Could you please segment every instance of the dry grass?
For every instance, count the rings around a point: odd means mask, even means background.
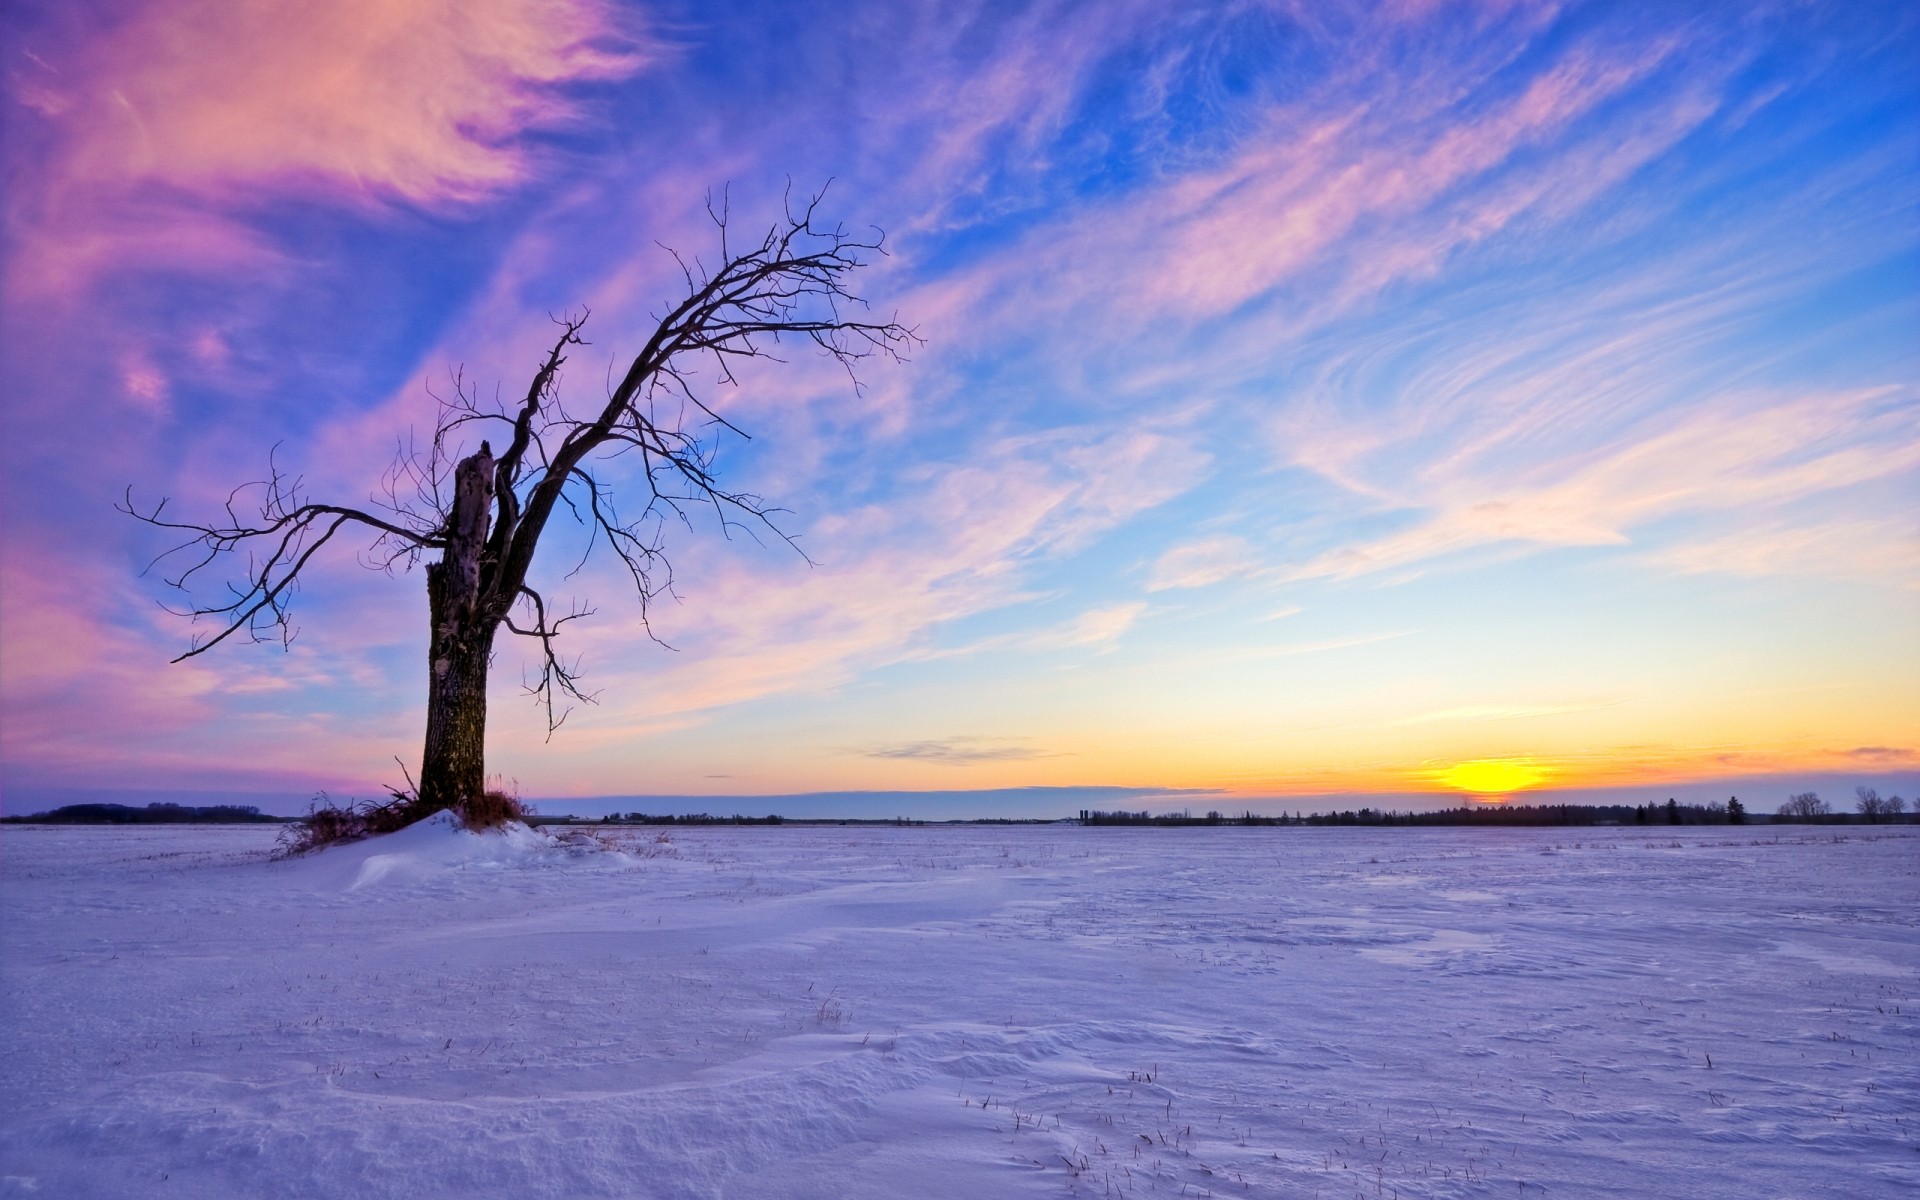
[[[488,789],[478,799],[454,809],[466,828],[477,831],[494,828],[511,822],[524,822],[530,814],[518,797],[503,789]]]
[[[336,804],[325,792],[320,793],[306,816],[286,829],[279,840],[278,857],[289,857],[329,846],[399,830],[448,807],[423,803],[412,793],[390,788],[390,799],[384,802],[349,801],[344,805]],[[492,788],[473,802],[451,806],[464,828],[477,831],[526,820],[530,814],[517,796],[502,788]]]

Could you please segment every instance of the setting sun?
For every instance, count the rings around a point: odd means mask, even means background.
[[[1502,796],[1538,785],[1551,774],[1546,768],[1529,759],[1490,759],[1462,762],[1439,773],[1439,779],[1448,786],[1461,791],[1483,796]]]

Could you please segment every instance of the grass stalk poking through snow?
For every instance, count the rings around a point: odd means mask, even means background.
[[[325,847],[398,830],[441,811],[441,807],[420,800],[416,794],[392,789],[389,800],[382,802],[365,801],[336,804],[323,791],[305,817],[287,828],[279,840],[277,851],[279,857],[290,857]],[[493,788],[474,801],[452,806],[452,810],[465,828],[479,831],[526,819],[529,813],[518,797],[501,788]]]

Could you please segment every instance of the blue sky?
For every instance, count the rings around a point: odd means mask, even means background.
[[[1548,793],[1754,795],[1764,808],[1803,786],[1912,791],[1916,773],[1920,465],[1917,18],[1899,5],[1373,4],[728,6],[508,0],[343,3],[292,15],[266,4],[183,2],[22,8],[8,21],[0,758],[9,794],[65,788],[371,793],[417,756],[424,705],[424,582],[365,570],[347,553],[305,583],[293,649],[239,648],[168,666],[191,634],[144,565],[165,544],[112,509],[125,490],[207,513],[276,454],[319,494],[360,502],[456,368],[484,389],[525,387],[556,312],[593,310],[565,386],[590,400],[675,291],[671,248],[712,254],[707,196],[724,193],[741,228],[772,221],[789,186],[853,227],[884,228],[889,251],[856,286],[927,339],[910,363],[846,375],[802,355],[749,373],[717,398],[754,440],[722,447],[727,478],[778,502],[810,559],[694,526],[671,543],[679,601],[655,609],[655,644],[611,567],[554,538],[537,574],[599,610],[573,642],[598,697],[553,736],[520,691],[521,647],[499,647],[491,764],[530,796],[745,795],[1076,787],[1201,790],[1252,806],[1303,796],[1460,795],[1443,777],[1463,761],[1525,763]]]

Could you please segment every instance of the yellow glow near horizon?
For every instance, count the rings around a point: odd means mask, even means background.
[[[1439,773],[1439,781],[1457,790],[1481,796],[1503,796],[1535,786],[1545,781],[1551,771],[1530,759],[1490,759],[1461,762]]]

